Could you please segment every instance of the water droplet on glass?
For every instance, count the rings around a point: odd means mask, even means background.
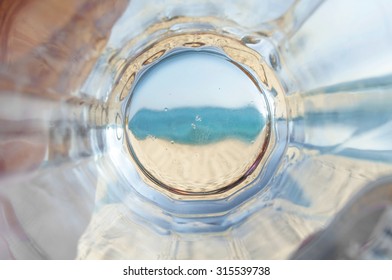
[[[277,69],[279,65],[278,64],[278,59],[276,55],[272,53],[269,56],[271,67],[272,65],[273,69]]]

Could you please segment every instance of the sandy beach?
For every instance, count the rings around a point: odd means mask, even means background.
[[[130,135],[132,146],[134,151],[144,168],[149,171],[151,175],[164,184],[181,191],[192,192],[208,192],[216,190],[226,186],[236,181],[244,175],[251,167],[260,153],[265,140],[265,130],[254,141],[250,142],[234,139],[226,139],[218,142],[205,145],[195,145],[172,143],[166,140],[149,138],[140,141]]]

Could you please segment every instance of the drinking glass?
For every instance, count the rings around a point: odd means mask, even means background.
[[[361,1],[315,0],[250,0],[238,1],[200,0],[178,1],[76,0],[66,1],[44,0],[2,0],[0,7],[0,259],[272,259],[303,258],[392,258],[388,237],[390,177],[380,179],[392,173],[392,62],[392,3],[387,0]],[[385,233],[378,244],[367,251],[357,249],[381,231]],[[363,206],[381,204],[383,211],[374,212]],[[375,185],[383,185],[383,191],[372,192]],[[368,221],[349,225],[342,221]],[[363,231],[358,238],[348,232]]]

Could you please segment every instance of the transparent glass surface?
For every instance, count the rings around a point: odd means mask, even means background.
[[[345,231],[341,221],[356,215],[352,205],[375,205],[382,200],[384,209],[390,209],[389,190],[367,200],[366,196],[374,181],[392,173],[392,48],[392,3],[387,0],[362,1],[314,0],[176,1],[112,0],[108,1],[2,0],[0,6],[0,259],[271,259],[306,258],[391,258],[389,239],[382,237],[384,252],[357,249],[365,237],[389,235],[379,223],[355,223]],[[373,208],[360,216],[372,220],[375,216],[390,225],[390,211],[373,212]],[[357,243],[350,230],[365,232]],[[333,246],[348,248],[331,255],[328,250]],[[306,248],[310,236],[322,236]],[[381,183],[389,187],[390,176]],[[334,240],[324,238],[334,232]]]
[[[336,216],[327,228],[316,233],[308,237],[293,255],[292,259],[343,259],[386,260],[392,258],[392,227],[391,196],[392,192],[391,177],[386,177],[371,183],[352,198],[342,210]]]

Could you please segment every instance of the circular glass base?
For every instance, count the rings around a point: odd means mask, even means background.
[[[124,144],[139,175],[147,185],[173,198],[183,200],[214,200],[230,196],[248,185],[258,178],[275,145],[276,134],[273,126],[274,118],[271,114],[276,96],[282,91],[276,78],[259,53],[235,38],[206,32],[175,35],[158,41],[153,45],[141,51],[139,55],[127,64],[115,90],[118,94],[117,99],[121,104],[123,112],[122,119],[118,115],[116,122],[122,120],[125,139]]]
[[[251,74],[238,64],[223,55],[212,51],[179,49],[160,59],[142,74],[135,84],[127,105],[126,124],[127,138],[130,152],[139,169],[151,184],[173,193],[183,195],[206,195],[222,193],[239,185],[252,173],[257,169],[269,140],[269,110],[261,89],[249,78]]]

